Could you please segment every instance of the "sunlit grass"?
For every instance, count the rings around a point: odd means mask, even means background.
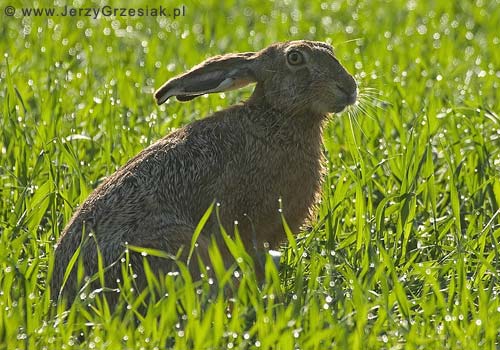
[[[195,348],[355,349],[360,347],[394,349],[498,349],[500,334],[500,120],[499,113],[500,57],[498,28],[500,9],[499,0],[450,2],[362,1],[312,3],[303,2],[211,1],[187,3],[187,16],[174,20],[154,17],[122,18],[7,17],[3,15],[0,27],[0,293],[0,349],[113,348]],[[225,270],[216,247],[210,248],[213,270],[202,277],[190,276],[184,263],[179,262],[179,273],[158,279],[146,270],[150,288],[138,294],[126,257],[118,310],[111,312],[99,290],[80,295],[72,305],[51,305],[50,298],[58,292],[47,290],[47,278],[53,265],[53,246],[74,210],[104,178],[145,147],[175,128],[248,97],[250,89],[156,107],[151,94],[163,81],[209,57],[223,52],[258,50],[275,41],[303,38],[331,41],[340,60],[360,82],[360,102],[353,110],[331,117],[324,134],[328,169],[317,219],[283,249],[279,273],[271,260],[266,265],[266,283],[258,284],[247,256],[235,240],[227,240],[240,264]],[[19,0],[10,4],[18,8],[32,4]],[[194,253],[189,263],[198,263]]]

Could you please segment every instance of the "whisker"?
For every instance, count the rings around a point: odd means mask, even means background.
[[[355,134],[352,119],[350,115],[349,118],[349,123],[353,140],[354,145],[356,149],[356,152],[359,158],[361,158],[361,154],[359,145],[357,144],[357,140]]]
[[[368,101],[371,101],[386,104],[386,105],[388,104],[387,101],[383,100],[383,99],[373,95],[362,94],[358,94],[359,99],[360,98],[363,98]]]
[[[381,95],[383,94],[379,89],[372,87],[370,87],[364,86],[359,89],[366,92],[371,92],[376,93]]]
[[[367,136],[363,130],[363,129],[360,124],[358,119],[359,115],[359,111],[360,111],[359,107],[358,107],[354,105],[352,109],[351,109],[353,113],[352,117],[353,117],[355,123],[356,123],[364,137],[367,138]]]
[[[386,106],[390,105],[390,103],[380,98],[371,95],[367,95],[363,93],[362,93],[358,95],[358,100],[362,100],[366,103],[378,108],[383,108]]]
[[[373,94],[379,95],[383,95],[383,92],[380,90],[376,88],[364,86],[359,86],[361,87],[358,87],[359,92],[363,92]]]
[[[348,40],[341,42],[337,43],[336,46],[341,46],[339,45],[347,44],[353,42],[357,42],[362,41],[365,39],[363,38],[355,38],[353,39]]]
[[[362,102],[358,104],[358,106],[359,110],[365,115],[375,121],[377,120],[368,112],[370,112],[376,113],[376,108],[373,106]]]

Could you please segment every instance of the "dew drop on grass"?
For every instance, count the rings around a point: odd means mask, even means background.
[[[174,63],[169,63],[167,66],[167,70],[168,72],[172,72],[175,71],[176,67],[176,64]]]

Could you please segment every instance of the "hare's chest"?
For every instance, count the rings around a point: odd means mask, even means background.
[[[260,209],[263,216],[270,216],[266,222],[276,222],[276,230],[281,227],[281,219],[280,212],[283,214],[293,232],[297,231],[307,217],[310,217],[314,207],[320,196],[320,192],[322,181],[322,159],[321,152],[314,156],[301,153],[299,149],[295,152],[288,152],[284,155],[277,152],[270,156],[268,162],[258,165],[263,170],[261,174],[268,173],[264,176],[257,176],[254,180],[254,193],[259,193],[259,197],[261,206]]]
[[[298,151],[294,155],[290,155],[287,159],[282,159],[282,165],[276,175],[279,180],[279,190],[282,194],[283,200],[287,200],[291,202],[302,203],[306,202],[309,203],[321,186],[322,170],[322,165],[323,159],[320,153],[314,155],[302,154]]]
[[[321,185],[322,161],[321,152],[316,155],[306,154],[299,150],[292,152],[284,152],[278,148],[270,149],[264,148],[257,152],[249,152],[242,157],[243,153],[239,153],[227,167],[219,179],[215,197],[220,200],[222,216],[228,220],[228,225],[232,225],[234,219],[242,223],[249,219],[252,224],[248,230],[253,231],[258,235],[264,235],[268,241],[272,236],[278,241],[283,238],[281,213],[284,215],[292,231],[297,231],[311,213],[318,196]],[[241,225],[240,230],[244,231],[245,227]]]
[[[302,150],[298,149],[291,151],[286,151],[278,149],[269,150],[266,157],[260,157],[247,164],[249,168],[249,173],[255,175],[247,180],[252,182],[256,191],[262,191],[265,196],[271,200],[276,200],[276,198],[281,198],[282,203],[287,206],[310,206],[321,185],[323,157],[320,150],[316,152],[307,153]]]

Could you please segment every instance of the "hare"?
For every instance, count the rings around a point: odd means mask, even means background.
[[[185,73],[169,80],[154,93],[157,103],[162,104],[174,95],[180,101],[187,101],[203,94],[227,91],[256,83],[253,93],[247,101],[218,112],[175,131],[145,149],[102,183],[77,210],[62,233],[55,250],[55,263],[51,284],[53,293],[60,293],[67,265],[79,246],[85,274],[90,276],[98,271],[97,246],[101,253],[104,266],[109,266],[119,259],[127,244],[161,250],[173,255],[182,249],[181,258],[186,259],[196,225],[213,201],[219,203],[219,221],[215,214],[211,215],[197,241],[197,253],[205,263],[209,263],[207,248],[212,238],[221,243],[220,224],[232,235],[236,223],[242,240],[250,254],[255,256],[269,248],[276,248],[286,237],[282,222],[282,214],[292,232],[296,232],[311,215],[319,197],[323,174],[322,130],[328,114],[342,111],[347,106],[355,103],[357,96],[357,83],[335,57],[331,46],[322,42],[300,40],[273,44],[258,52],[227,54],[210,58]],[[176,266],[173,260],[150,257],[149,263],[154,272],[160,274],[174,270]],[[146,286],[143,270],[143,256],[131,252],[131,261],[139,286]],[[120,263],[106,269],[105,286],[115,288],[121,273]],[[77,292],[76,271],[71,271],[61,294],[73,299]],[[230,265],[232,258],[228,251],[220,248],[226,263]],[[85,239],[91,232],[93,237]]]

